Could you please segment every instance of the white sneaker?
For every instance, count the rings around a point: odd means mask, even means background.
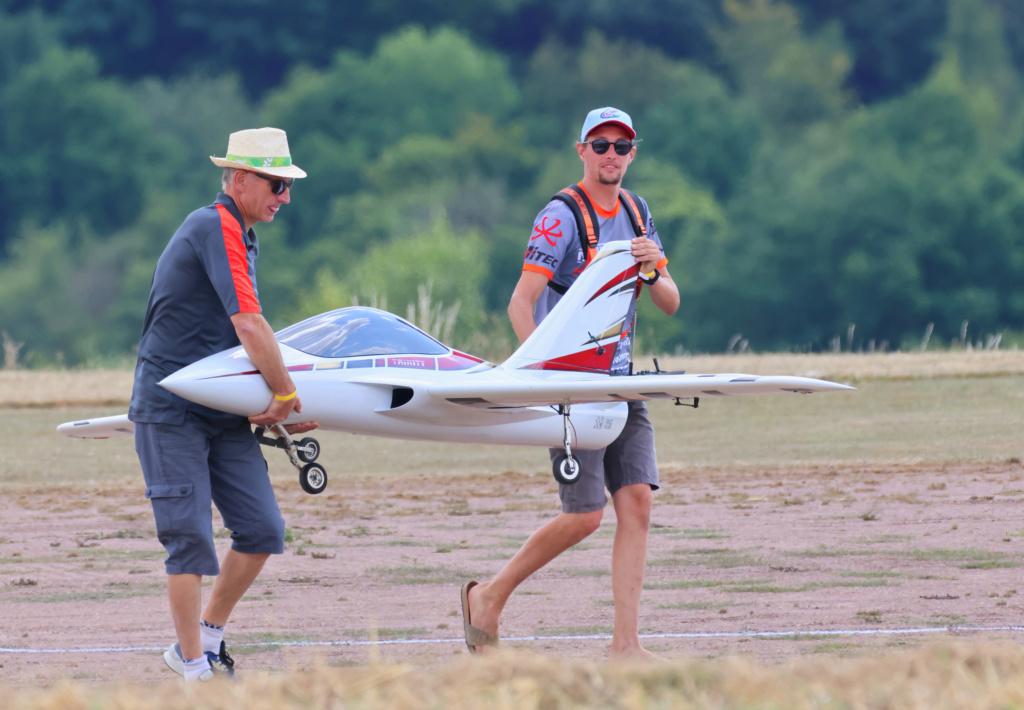
[[[235,680],[234,662],[226,650],[226,646],[222,640],[219,654],[208,652],[204,654],[207,658],[212,670],[211,673],[224,676]],[[164,651],[163,656],[166,665],[173,671],[184,677],[185,673],[183,656],[182,656],[179,642],[175,642]],[[199,680],[209,680],[205,676]]]
[[[176,642],[163,652],[163,658],[167,666],[173,671],[184,677],[184,663],[180,648],[180,644]]]

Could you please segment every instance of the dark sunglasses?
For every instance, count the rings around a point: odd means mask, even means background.
[[[273,194],[278,196],[284,193],[285,190],[291,188],[295,179],[287,180],[269,177],[260,173],[253,172],[253,174],[262,179],[270,182],[270,188]]]
[[[582,143],[591,145],[594,153],[600,155],[605,154],[608,150],[610,146],[614,146],[615,151],[618,155],[623,156],[627,155],[640,140],[630,141],[624,139],[620,139],[612,143],[606,139],[601,138],[591,141],[582,141]]]

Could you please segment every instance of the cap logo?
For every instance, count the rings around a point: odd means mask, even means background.
[[[600,114],[600,118],[611,118],[619,116],[619,112],[614,110],[608,110],[610,111],[605,111]]]

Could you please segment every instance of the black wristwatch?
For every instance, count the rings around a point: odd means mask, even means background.
[[[656,267],[653,272],[653,276],[648,280],[643,273],[638,273],[638,278],[644,283],[649,286],[657,282],[660,277],[660,272]]]

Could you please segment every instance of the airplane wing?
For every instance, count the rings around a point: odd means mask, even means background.
[[[102,439],[121,436],[130,436],[134,434],[134,425],[128,418],[127,414],[105,417],[63,423],[56,428],[58,432],[73,438],[92,439]]]
[[[599,376],[589,379],[559,377],[513,376],[506,377],[433,384],[428,389],[432,396],[455,404],[486,409],[494,408],[570,404],[590,402],[612,402],[721,396],[760,395],[790,393],[807,393],[856,389],[849,386],[825,380],[793,376],[763,376],[740,374],[663,374],[620,376]]]

